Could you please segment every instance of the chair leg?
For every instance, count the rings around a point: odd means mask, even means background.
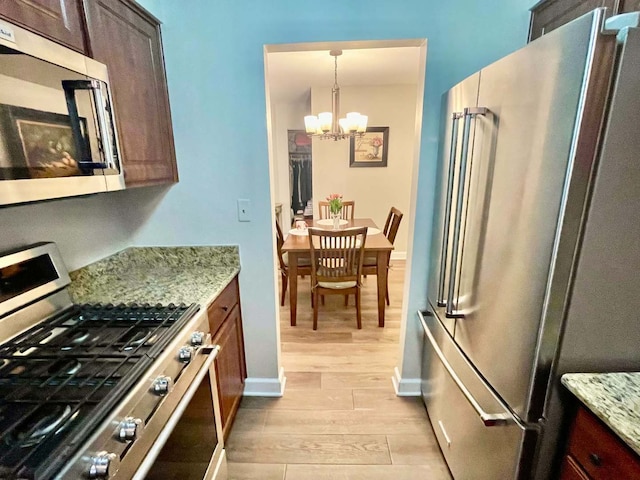
[[[319,307],[318,300],[318,295],[317,290],[314,289],[313,293],[312,291],[312,296],[314,301],[313,316],[313,330],[317,330],[318,312]]]
[[[387,306],[390,306],[389,291],[388,281],[388,277],[387,276],[386,289],[386,294],[385,292],[386,302]]]
[[[310,289],[311,295],[310,293],[311,304],[312,309],[314,306],[314,298],[313,291],[314,291],[312,282],[310,282]]]
[[[282,273],[281,277],[282,281],[282,287],[281,300],[280,305],[283,306],[285,305],[285,297],[288,284],[288,277],[286,274]]]
[[[325,304],[325,296],[323,295],[321,295],[321,302],[324,307]]]
[[[347,295],[344,295],[344,305],[347,306],[348,306],[349,297],[348,293]]]
[[[357,326],[358,330],[362,328],[361,311],[361,301],[360,288],[357,288],[355,295],[356,303]]]

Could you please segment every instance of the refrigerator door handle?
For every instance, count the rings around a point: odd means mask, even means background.
[[[425,321],[421,311],[418,313],[419,318],[425,333],[432,347],[438,358],[453,381],[486,427],[503,426],[511,425],[517,422],[513,416],[506,413],[487,413],[478,402],[460,379],[447,360]]]
[[[445,207],[442,241],[442,246],[440,262],[439,279],[436,303],[440,307],[446,306],[444,295],[446,280],[446,268],[448,252],[450,222],[455,170],[455,164],[457,156],[458,132],[458,122],[465,115],[461,112],[454,112],[451,117],[452,125],[450,152],[447,182],[447,189]]]
[[[459,170],[457,200],[454,227],[451,266],[451,273],[449,278],[448,291],[445,307],[445,315],[449,318],[459,318],[464,316],[454,308],[454,299],[457,288],[458,266],[460,243],[462,216],[464,208],[463,204],[465,195],[465,189],[469,150],[471,127],[471,121],[479,115],[486,115],[489,110],[485,107],[472,107],[464,109],[463,137]]]

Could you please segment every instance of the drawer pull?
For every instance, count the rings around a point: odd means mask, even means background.
[[[591,462],[594,466],[599,467],[602,465],[602,459],[598,455],[594,453],[590,453],[589,456],[589,458]]]
[[[227,312],[229,308],[228,306],[222,306],[221,309],[225,312]]]
[[[486,427],[507,426],[515,422],[515,417],[511,416],[506,413],[486,413],[476,399],[463,383],[447,360],[443,352],[442,352],[424,319],[422,312],[418,312],[419,319],[426,335],[435,353],[450,377]]]

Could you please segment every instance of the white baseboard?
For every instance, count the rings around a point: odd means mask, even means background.
[[[405,251],[392,251],[391,254],[391,260],[406,260],[407,254],[407,252]]]
[[[399,371],[396,366],[394,369],[394,374],[392,377],[392,382],[397,396],[421,396],[421,378],[413,379],[402,378]]]
[[[270,397],[282,397],[284,392],[286,382],[286,378],[284,375],[284,369],[281,367],[278,378],[254,378],[250,377],[245,380],[245,386],[243,394],[245,396]]]

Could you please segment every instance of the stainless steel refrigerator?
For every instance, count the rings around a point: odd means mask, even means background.
[[[569,371],[640,370],[640,31],[637,13],[605,19],[605,9],[599,9],[544,36],[467,78],[444,95],[439,177],[431,256],[428,311],[417,313],[424,329],[422,393],[435,434],[451,471],[456,479],[554,478],[567,429],[568,394],[561,389],[560,376]]]

